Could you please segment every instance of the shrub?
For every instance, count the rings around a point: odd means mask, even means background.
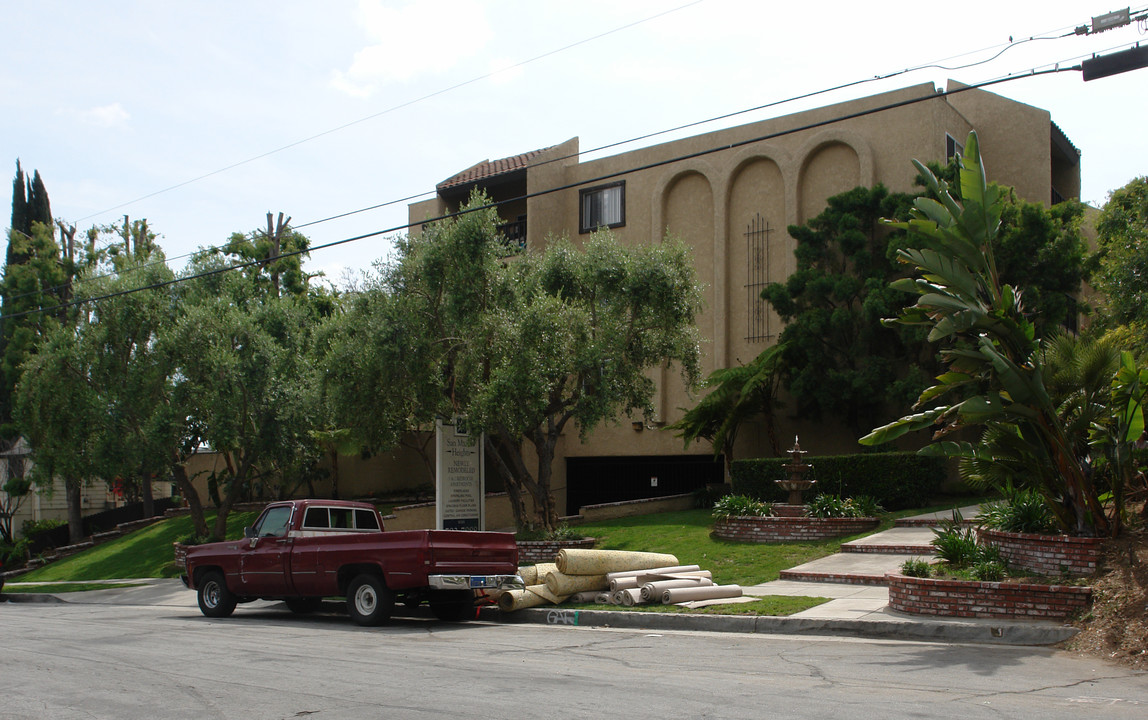
[[[901,573],[909,577],[928,578],[931,573],[931,564],[926,560],[918,558],[913,558],[903,562],[901,566]]]
[[[1006,572],[1006,568],[1003,563],[994,561],[982,560],[973,564],[971,571],[973,578],[980,581],[1001,581],[1005,576]]]
[[[1005,532],[1039,534],[1053,534],[1058,531],[1056,520],[1040,493],[1035,490],[1019,490],[1009,487],[1005,489],[1006,498],[1004,501],[986,504],[977,518],[984,527]]]
[[[939,490],[947,475],[947,461],[943,458],[927,457],[907,452],[893,452],[807,457],[805,461],[812,465],[808,475],[817,482],[813,489],[822,493],[850,497],[870,496],[890,511],[925,506]],[[785,502],[788,493],[777,487],[775,481],[785,477],[784,465],[790,461],[786,458],[759,458],[732,462],[731,471],[733,492],[766,501]]]
[[[971,528],[964,526],[962,514],[957,510],[953,510],[952,518],[941,522],[938,528],[934,529],[934,537],[931,542],[936,551],[936,556],[954,566],[963,567],[976,563],[980,555],[980,549],[974,532]]]
[[[843,499],[835,495],[822,494],[815,497],[807,506],[807,515],[811,517],[824,518],[846,518],[873,517],[883,511],[880,505],[872,498],[867,496]]]
[[[759,501],[744,495],[727,495],[714,504],[712,513],[715,518],[722,519],[744,516],[764,517],[772,515],[772,503]]]

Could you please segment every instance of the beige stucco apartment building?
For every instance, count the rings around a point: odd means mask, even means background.
[[[914,191],[912,159],[943,163],[962,146],[971,129],[978,132],[990,179],[1014,187],[1021,198],[1050,204],[1080,195],[1079,153],[1045,111],[952,81],[944,93],[928,83],[804,112],[686,138],[581,163],[578,138],[513,157],[478,163],[437,185],[436,198],[409,206],[409,219],[414,224],[457,210],[477,185],[498,202],[505,235],[526,247],[542,245],[548,236],[563,234],[577,241],[599,225],[609,226],[623,243],[658,243],[668,233],[681,237],[693,250],[706,305],[698,320],[703,337],[704,372],[749,361],[776,340],[782,323],[758,295],[765,283],[783,280],[795,270],[794,242],[785,229],[821,213],[828,197],[861,185],[883,184],[894,191]],[[683,409],[694,404],[673,369],[658,372],[657,421],[647,425],[630,418],[597,429],[585,445],[569,432],[555,462],[555,487],[560,505],[573,514],[582,503],[658,495],[689,489],[721,475],[706,444],[688,448],[661,427],[680,418]],[[802,447],[813,452],[849,451],[855,441],[841,430],[803,424],[783,416],[780,435],[787,441],[800,433]],[[738,457],[768,453],[759,432],[741,432]]]

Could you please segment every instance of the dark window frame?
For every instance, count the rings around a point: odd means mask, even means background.
[[[579,190],[579,234],[591,233],[603,227],[611,229],[626,226],[626,181],[622,180]],[[586,196],[603,192],[615,188],[619,188],[621,193],[619,219],[616,223],[601,223],[589,226],[589,220],[586,216]]]

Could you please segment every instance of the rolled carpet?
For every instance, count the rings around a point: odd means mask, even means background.
[[[608,580],[620,579],[628,577],[636,577],[648,574],[667,574],[693,572],[701,571],[699,565],[677,565],[665,567],[634,569],[607,573]]]
[[[548,601],[540,595],[529,590],[519,590],[515,589],[503,593],[499,598],[499,607],[502,612],[511,612],[526,608],[535,607],[545,604]],[[543,586],[533,586],[536,587],[545,587]]]
[[[596,594],[594,600],[595,604],[612,604],[612,593],[608,592],[603,592]]]
[[[544,581],[546,587],[556,596],[569,595],[580,592],[593,590],[598,591],[605,590],[609,585],[604,574],[598,575],[569,575],[555,571],[548,574]]]
[[[663,591],[662,601],[665,605],[698,600],[740,597],[743,589],[738,585],[713,585],[704,587],[692,587],[674,588]]]
[[[524,566],[518,568],[517,574],[522,577],[524,582],[527,586],[539,583],[536,564],[531,566]]]
[[[614,591],[635,587],[639,587],[640,584],[637,577],[631,576],[630,577],[618,578],[609,580],[609,590]]]
[[[668,554],[607,550],[577,549],[565,548],[558,551],[556,558],[557,570],[569,575],[596,575],[620,571],[646,569],[678,565],[677,557]]]
[[[622,600],[621,604],[625,606],[631,606],[642,603],[642,601],[640,588],[628,588],[617,592]]]
[[[608,594],[598,591],[585,591],[570,595],[567,599],[568,602],[576,604],[588,604],[597,602],[599,596]]]
[[[664,591],[676,588],[710,586],[713,584],[711,580],[703,578],[690,579],[664,580],[646,583],[641,586],[641,599],[645,602],[655,602],[659,601]]]

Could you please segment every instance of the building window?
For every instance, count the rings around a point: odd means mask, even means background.
[[[946,133],[946,162],[949,162],[955,159],[958,154],[963,155],[964,151],[964,145],[956,140],[954,137]]]
[[[616,183],[580,190],[580,233],[588,233],[603,227],[614,228],[625,225],[625,182]]]

